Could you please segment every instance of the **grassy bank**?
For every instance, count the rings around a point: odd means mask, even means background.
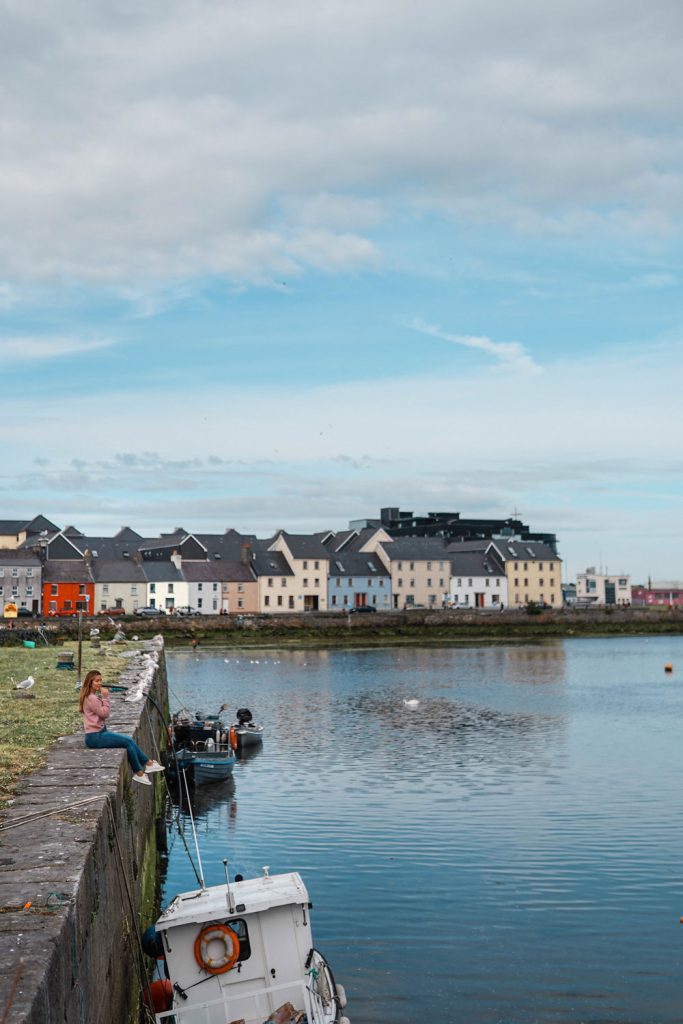
[[[44,765],[46,750],[58,736],[76,732],[81,726],[75,687],[76,671],[56,670],[57,650],[53,647],[32,649],[17,646],[0,648],[0,810],[11,798],[18,778]],[[83,674],[94,668],[100,668],[108,681],[115,682],[124,663],[122,658],[91,649],[89,644],[83,644]],[[34,676],[35,684],[28,692],[34,696],[27,698],[17,698],[14,694],[14,685],[30,675]]]

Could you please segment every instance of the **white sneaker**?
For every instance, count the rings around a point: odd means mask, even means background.
[[[144,774],[140,776],[136,774],[133,774],[133,781],[140,784],[148,786],[152,786],[151,780]]]
[[[145,766],[144,771],[148,774],[156,772],[162,772],[166,769],[155,760],[153,760],[149,765]]]

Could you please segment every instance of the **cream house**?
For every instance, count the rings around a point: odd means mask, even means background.
[[[87,559],[95,582],[94,589],[94,614],[105,613],[113,609],[123,609],[125,614],[132,614],[137,608],[147,605],[147,581],[142,566],[134,561],[126,559],[110,560],[102,560],[98,558]]]
[[[451,574],[451,560],[445,544],[441,538],[421,537],[408,537],[388,540],[367,541],[365,546],[376,543],[376,552],[391,575],[391,588],[393,609],[399,609],[415,607],[441,608],[448,602],[450,594]]]
[[[329,569],[329,553],[323,544],[320,535],[296,535],[280,531],[272,541],[267,549],[271,552],[278,552],[284,557],[292,572],[291,588],[294,598],[294,611],[327,611],[327,592]]]
[[[254,539],[251,548],[250,566],[257,579],[258,595],[258,611],[267,614],[291,613],[297,611],[296,591],[294,585],[294,573],[283,553],[270,550],[271,541]]]
[[[595,567],[588,567],[584,573],[577,574],[576,581],[576,602],[586,606],[622,606],[631,604],[632,598],[631,577],[625,574],[610,575],[597,572]]]
[[[532,603],[561,609],[563,602],[561,579],[562,561],[554,551],[545,543],[538,541],[509,538],[494,538],[487,547],[487,551],[493,549],[505,567],[508,590],[508,602],[510,607],[522,607]]]

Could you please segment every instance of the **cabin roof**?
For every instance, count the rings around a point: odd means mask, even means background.
[[[246,916],[288,904],[300,905],[309,902],[308,892],[299,873],[272,875],[267,878],[263,876],[230,884],[233,906],[243,906],[244,910],[236,911],[231,915],[228,909],[226,885],[221,885],[179,894],[162,914],[155,927],[160,931],[179,926],[227,919],[231,916]]]

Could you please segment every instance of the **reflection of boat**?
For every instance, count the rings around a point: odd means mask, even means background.
[[[256,723],[253,720],[252,712],[247,708],[239,708],[236,713],[236,722],[231,728],[230,732],[232,740],[233,734],[236,741],[236,749],[241,751],[256,746],[261,743],[263,739],[263,726]]]
[[[328,963],[312,942],[308,893],[298,873],[270,876],[266,867],[261,877],[227,883],[227,867],[225,884],[178,895],[157,921],[156,930],[161,939],[171,985],[167,987],[166,1010],[156,1013],[156,1024],[223,1024],[227,1021],[261,1024],[266,1020],[275,1024],[349,1024],[341,1012],[347,1001],[342,986],[336,984]]]
[[[230,777],[237,758],[229,745],[217,744],[212,740],[208,740],[203,749],[197,749],[201,744],[195,744],[195,749],[183,747],[175,752],[175,759],[177,763],[178,770],[188,772],[196,785],[225,780]]]

